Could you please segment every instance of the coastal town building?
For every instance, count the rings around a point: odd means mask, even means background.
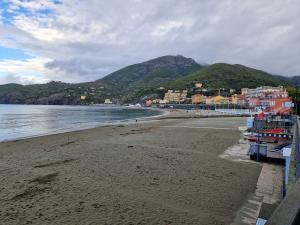
[[[238,95],[236,94],[234,95],[232,95],[231,98],[231,104],[237,105],[238,103]]]
[[[187,90],[183,90],[181,93],[180,100],[180,102],[184,102],[187,98],[187,92],[188,94]]]
[[[213,105],[214,104],[213,97],[214,96],[208,96],[206,99],[206,100],[205,104],[208,105]]]
[[[147,102],[144,104],[147,104],[145,105],[149,107],[153,104],[153,100],[149,100],[151,99],[145,101]]]
[[[203,86],[203,84],[201,83],[196,83],[195,86],[197,88],[202,88]]]
[[[160,101],[159,99],[159,104],[168,104],[169,102],[163,99],[161,99]]]
[[[285,97],[287,98],[250,98],[249,101],[249,107],[251,107],[255,109],[257,111],[262,110],[262,111],[271,113],[276,114],[286,114],[291,112],[293,106],[292,99],[289,97]]]
[[[241,93],[246,99],[253,98],[277,98],[281,97],[283,98],[288,97],[288,92],[282,86],[278,87],[265,86],[261,86],[254,89],[244,88],[241,89]]]
[[[259,112],[264,112],[268,114],[287,114],[291,113],[293,106],[292,100],[285,88],[281,87],[262,86],[253,89],[247,88],[241,88],[241,94],[235,94],[236,90],[231,90],[232,93],[230,97],[222,96],[220,89],[218,95],[214,96],[206,96],[203,94],[198,93],[193,95],[189,99],[187,96],[188,90],[168,90],[165,94],[164,99],[153,99],[145,101],[145,106],[151,106],[154,104],[158,104],[162,105],[167,104],[178,104],[183,103],[188,104],[192,103],[193,104],[221,105],[223,109],[226,108],[226,105],[235,105],[234,109],[243,107],[241,108],[247,111],[252,113]]]
[[[187,96],[187,90],[179,91],[181,90],[169,90],[165,93],[164,100],[168,103],[182,103],[186,100]]]
[[[220,95],[216,96],[210,96],[206,98],[206,104],[209,105],[213,105],[228,104],[230,103],[230,99],[228,97],[224,97]]]
[[[109,99],[105,99],[104,104],[112,104],[112,101]]]
[[[192,104],[201,104],[205,103],[204,104],[206,103],[206,99],[207,97],[201,94],[196,94],[192,96]]]
[[[258,87],[254,89],[244,88],[241,89],[241,95],[244,96],[250,108],[255,111],[262,111],[267,113],[276,114],[288,114],[291,112],[293,105],[292,100],[289,96],[287,90],[281,86],[280,87],[262,86],[263,87]]]
[[[230,99],[230,103],[234,105],[244,105],[246,104],[246,100],[244,96],[242,95],[235,94],[231,96]]]
[[[153,99],[152,102],[152,104],[160,104],[160,101],[163,99]]]

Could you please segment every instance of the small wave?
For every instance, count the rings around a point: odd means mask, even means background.
[[[55,107],[55,113],[50,113],[54,106],[31,106],[33,110],[28,110],[28,106],[25,106],[29,114],[22,113],[20,118],[15,112],[15,108],[7,117],[1,117],[0,122],[1,131],[0,132],[0,141],[4,141],[21,139],[67,132],[92,128],[109,124],[132,123],[137,119],[140,121],[147,120],[154,118],[163,114],[162,110],[157,110],[146,108],[132,108],[134,109],[123,107],[97,107],[63,106],[59,107],[60,112],[56,112],[59,108]],[[38,116],[32,115],[30,111],[34,111]],[[20,105],[16,108],[22,109],[22,105]],[[73,113],[75,109],[77,113]],[[1,114],[1,107],[0,112]]]

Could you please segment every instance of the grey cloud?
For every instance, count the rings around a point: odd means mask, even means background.
[[[291,75],[300,74],[300,46],[299,42],[300,38],[300,21],[298,17],[300,13],[300,5],[297,0],[274,0],[271,5],[269,0],[187,0],[183,1],[177,0],[154,1],[136,0],[125,1],[119,0],[106,1],[88,0],[84,1],[74,0],[66,0],[61,4],[54,7],[55,14],[47,19],[36,17],[28,18],[38,25],[37,28],[48,28],[57,31],[57,38],[62,33],[65,37],[52,41],[39,39],[34,32],[16,25],[0,32],[0,44],[4,43],[2,37],[9,35],[14,36],[16,41],[6,43],[25,50],[37,56],[52,59],[52,61],[44,65],[54,73],[48,79],[57,78],[62,81],[75,82],[99,79],[107,74],[125,66],[163,55],[172,54],[180,54],[193,58],[202,63],[210,63],[223,62],[244,64],[276,74]],[[59,76],[55,73],[59,71]]]
[[[19,79],[21,78],[13,74],[7,74],[5,75],[0,75],[0,84],[13,83],[23,83],[21,79]]]
[[[31,78],[27,78],[20,75],[9,73],[8,74],[2,75],[0,75],[0,84],[14,83],[23,84],[28,84],[37,83],[37,80],[35,80]]]

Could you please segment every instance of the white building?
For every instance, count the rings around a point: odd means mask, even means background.
[[[109,99],[105,99],[104,104],[112,104],[112,101]]]

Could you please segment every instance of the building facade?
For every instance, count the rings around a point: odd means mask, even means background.
[[[228,97],[224,97],[220,95],[216,96],[210,96],[206,98],[206,104],[209,105],[217,105],[226,104],[230,104],[230,99]]]
[[[182,90],[184,91],[178,90],[168,90],[168,92],[166,92],[164,97],[164,101],[168,103],[184,103],[187,97],[187,90]]]
[[[254,89],[244,88],[241,89],[241,94],[247,98],[284,98],[288,97],[288,92],[282,86],[278,87],[265,86],[261,86]]]
[[[192,104],[202,104],[204,103],[205,105],[206,101],[206,96],[200,94],[196,94],[192,96]]]

